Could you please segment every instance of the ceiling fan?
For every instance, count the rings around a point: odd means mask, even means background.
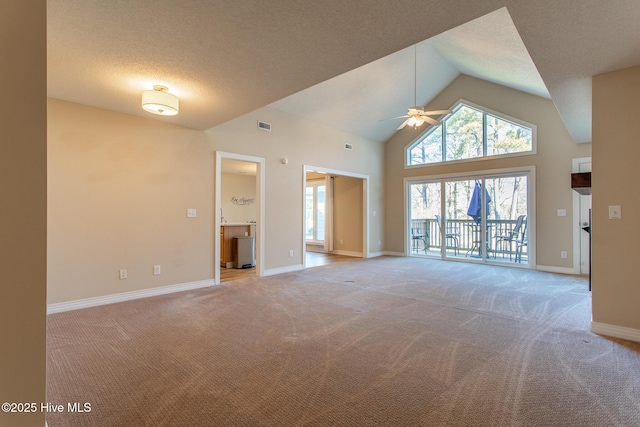
[[[422,106],[414,106],[407,109],[407,115],[399,116],[382,120],[392,120],[402,118],[406,119],[396,130],[401,130],[407,125],[415,127],[419,127],[425,122],[429,123],[433,125],[438,125],[439,121],[430,116],[442,115],[451,113],[451,110],[436,110],[426,111]],[[414,104],[416,104],[417,90],[417,45],[414,45]]]

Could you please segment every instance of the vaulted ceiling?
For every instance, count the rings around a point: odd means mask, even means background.
[[[461,73],[548,98],[549,94],[528,53],[506,9],[502,8],[424,41],[273,103],[273,107],[292,114],[306,117],[339,129],[379,141],[385,141],[392,136],[404,119],[384,120],[406,114],[408,107],[426,105]]]
[[[379,120],[404,114],[414,99],[414,70],[417,70],[417,104],[424,105],[461,72],[552,99],[575,142],[591,142],[591,76],[640,64],[640,40],[637,36],[640,4],[637,0],[617,0],[614,8],[609,2],[576,0],[537,2],[516,0],[450,1],[367,0],[362,2],[326,1],[245,0],[200,2],[160,0],[150,2],[142,0],[48,0],[48,90],[51,97],[205,130],[267,105],[381,142],[393,134],[399,122]],[[140,108],[140,93],[156,84],[163,84],[180,98],[180,115],[172,117],[153,116]],[[412,46],[417,44],[417,64]]]

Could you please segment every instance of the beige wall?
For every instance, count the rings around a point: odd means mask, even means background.
[[[265,269],[283,268],[302,264],[303,230],[303,183],[304,165],[370,176],[370,210],[368,215],[370,227],[370,252],[381,251],[378,241],[382,239],[383,227],[383,159],[384,145],[324,126],[320,124],[283,113],[271,108],[263,108],[207,131],[208,135],[216,150],[265,158],[266,179]],[[267,132],[257,129],[258,119],[272,124],[272,132]],[[355,148],[351,152],[344,149],[344,143],[352,144]],[[281,158],[288,158],[288,164],[282,164]],[[288,250],[294,250],[294,256],[290,259]]]
[[[404,225],[403,178],[434,175],[465,173],[476,171],[529,166],[536,166],[536,215],[537,265],[567,269],[572,268],[573,251],[572,192],[569,184],[573,158],[591,156],[591,144],[574,144],[555,108],[552,101],[467,76],[461,75],[428,105],[428,109],[447,109],[461,98],[515,118],[537,125],[537,154],[533,155],[408,169],[404,169],[404,148],[419,135],[413,128],[407,127],[395,135],[385,145],[385,168],[386,220],[385,224],[386,250],[396,252],[404,252]],[[557,209],[567,209],[567,217],[557,217]],[[562,259],[559,253],[565,249],[569,255],[567,259]]]
[[[354,255],[361,254],[363,250],[363,187],[364,181],[359,178],[340,176],[335,176],[334,181],[334,250],[342,253]]]
[[[205,132],[197,131],[151,120],[56,100],[49,100],[49,139],[49,186],[48,303],[56,303],[210,279],[214,277],[214,204],[215,150],[266,157],[266,268],[274,269],[301,264],[303,205],[302,196],[303,164],[371,175],[372,204],[378,212],[382,212],[382,145],[269,109],[264,109]],[[382,234],[380,214],[371,218],[372,238],[376,245]],[[256,128],[256,117],[271,122],[274,130],[267,133]],[[187,208],[197,208],[197,217],[192,219],[186,217]],[[119,281],[118,272],[122,268],[128,269],[128,279]],[[162,265],[162,275],[153,276],[153,265]],[[354,144],[354,151],[343,150],[344,142]],[[284,166],[279,160],[287,156],[290,162]],[[288,256],[288,249],[294,249],[294,258]]]
[[[24,2],[20,0],[5,0],[0,7],[0,51],[3,59],[0,82],[0,118],[2,131],[0,165],[0,222],[2,226],[0,233],[0,269],[1,273],[0,298],[0,402],[45,402],[46,320],[46,125],[46,2]],[[0,426],[43,426],[45,417],[43,413],[0,413]]]
[[[256,221],[257,217],[256,190],[256,177],[253,175],[244,175],[240,174],[222,173],[221,201],[224,217],[226,221],[230,223]]]
[[[635,217],[640,210],[640,198],[635,186],[640,155],[640,147],[638,135],[638,103],[640,99],[640,67],[635,67],[593,77],[593,126],[592,215],[593,231],[592,238],[593,322],[632,328],[640,331],[640,289],[638,275],[635,265],[638,259],[637,245],[640,240],[640,229]],[[608,218],[608,205],[621,205],[622,219],[616,220]]]
[[[49,210],[48,279],[48,303],[55,303],[213,278],[213,150],[204,133],[156,121],[56,100],[49,100],[48,155],[48,194]],[[197,208],[197,218],[186,218],[187,208]],[[128,279],[119,281],[119,269],[128,269]],[[153,276],[153,265],[161,265],[162,275]]]

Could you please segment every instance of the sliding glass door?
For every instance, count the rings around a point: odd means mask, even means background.
[[[509,263],[528,264],[529,257],[528,238],[528,213],[529,209],[528,196],[528,178],[525,174],[518,176],[509,176],[487,177],[486,182],[488,192],[492,198],[490,205],[490,218],[489,223],[492,229],[493,243],[493,258],[496,262]]]
[[[408,187],[410,203],[408,207],[410,223],[408,239],[409,253],[413,256],[434,256],[447,259],[455,259],[473,262],[504,263],[529,265],[529,234],[528,219],[530,208],[528,197],[529,171],[454,178],[449,177],[437,180],[410,182]]]
[[[442,238],[438,223],[441,213],[441,186],[440,182],[422,182],[410,184],[410,250],[411,255],[420,255],[441,256],[441,244]]]
[[[486,218],[486,201],[484,209],[482,202],[486,199],[482,193],[482,179],[444,181],[445,196],[443,228],[452,246],[448,247],[445,253],[447,257],[460,258],[470,258],[482,259],[488,254],[482,249],[486,247],[486,233],[482,232],[487,229],[487,223],[482,220]]]

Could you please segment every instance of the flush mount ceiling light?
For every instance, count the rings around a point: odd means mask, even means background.
[[[169,116],[177,115],[179,111],[179,100],[175,95],[168,93],[168,88],[160,85],[154,85],[152,90],[142,91],[142,107],[144,110],[154,114]]]

